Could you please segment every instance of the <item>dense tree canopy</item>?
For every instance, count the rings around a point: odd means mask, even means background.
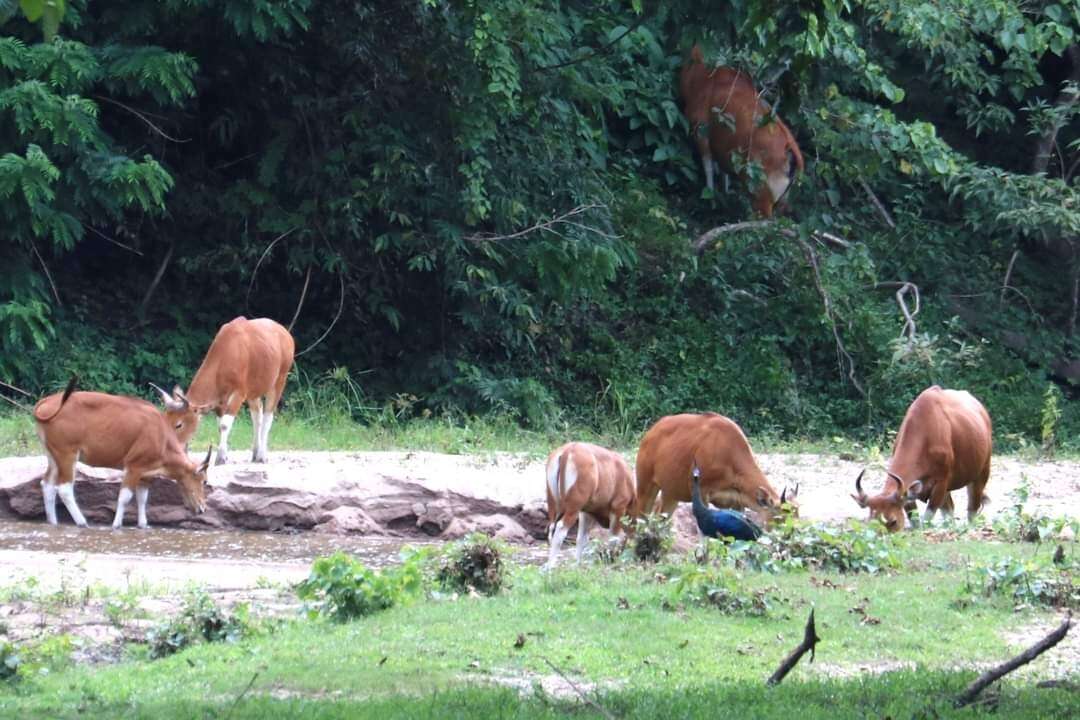
[[[988,404],[1003,439],[1037,438],[1050,381],[1072,393],[1080,278],[1080,205],[1077,201],[1080,3],[1004,0],[741,0],[720,4],[677,1],[422,0],[351,3],[144,0],[47,2],[0,0],[0,377],[36,391],[56,386],[74,369],[94,388],[141,393],[146,381],[186,383],[217,326],[239,313],[292,321],[301,350],[326,337],[301,359],[302,383],[352,375],[375,401],[396,397],[407,411],[510,411],[526,423],[614,423],[629,433],[666,411],[713,408],[755,430],[815,435],[892,427],[917,390],[933,381],[972,390]],[[694,243],[704,231],[751,218],[743,193],[706,190],[677,97],[677,70],[696,41],[709,59],[749,71],[794,132],[808,161],[787,218]]]

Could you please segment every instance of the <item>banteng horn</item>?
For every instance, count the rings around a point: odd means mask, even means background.
[[[187,409],[189,404],[186,398],[182,397],[179,399],[169,395],[165,390],[153,383],[148,384],[159,393],[166,410],[177,412],[181,412]]]

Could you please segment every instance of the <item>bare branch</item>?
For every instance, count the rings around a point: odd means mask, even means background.
[[[822,300],[826,316],[830,323],[836,346],[838,367],[843,375],[845,371],[845,361],[846,363],[846,374],[852,384],[861,395],[866,396],[866,392],[859,382],[855,374],[854,360],[845,347],[842,340],[832,307],[831,300],[823,284],[816,254],[811,246],[795,234],[793,234],[794,239],[802,246],[813,271],[815,285]]]
[[[302,351],[296,354],[295,357],[299,357],[307,353],[323,341],[330,333],[340,318],[343,311],[345,298],[345,277],[344,272],[339,274],[340,286],[340,296],[339,307],[333,320],[326,330],[317,340]]]
[[[590,698],[581,688],[558,667],[547,658],[542,656],[543,661],[566,682],[584,702],[609,720],[616,720],[614,715],[609,711]]]
[[[84,227],[108,242],[128,251],[139,256],[143,256],[144,253],[130,246],[120,242],[96,229],[90,225],[84,225]]]
[[[909,344],[914,341],[916,333],[916,325],[913,317],[918,314],[920,310],[920,298],[918,286],[906,281],[895,295],[898,304],[905,318],[905,325],[901,332],[900,337],[904,337],[906,333]],[[915,308],[913,312],[909,310],[904,298],[909,291],[913,291],[915,300]]]
[[[306,274],[305,280],[296,310],[295,310],[294,315],[287,328],[290,333],[301,311],[309,286],[312,274],[312,265],[309,265]]]
[[[33,397],[30,393],[16,386],[10,384],[0,380],[0,386],[1,386],[19,393],[26,397]]]
[[[609,52],[611,48],[640,26],[649,16],[643,13],[635,23],[625,29],[621,34],[598,49],[594,49],[590,54],[574,59],[547,66],[537,66],[537,72],[545,72],[566,67],[598,57]]]
[[[1021,253],[1018,247],[1012,254],[1002,283],[1001,292],[999,302],[1003,303],[1004,302],[1006,290],[1010,288],[1010,280],[1016,261]]]
[[[140,319],[144,318],[151,299],[162,279],[167,267],[171,260],[175,245],[171,241],[168,246],[167,251],[158,268],[152,281],[143,297],[137,310],[137,315]]]
[[[516,239],[538,231],[550,231],[555,232],[553,228],[558,225],[574,225],[582,228],[581,224],[569,222],[569,219],[580,215],[590,210],[607,207],[598,203],[593,203],[576,207],[560,215],[549,220],[537,223],[520,231],[505,235],[499,235],[491,233],[475,233],[464,238],[468,241],[473,243],[488,242],[496,242]],[[593,232],[596,232],[606,237],[614,237],[594,228],[586,228]]]
[[[723,234],[768,228],[776,225],[774,220],[757,220],[755,221],[747,221],[719,226],[699,235],[691,244],[696,254],[701,255],[716,238]],[[818,242],[824,245],[830,245],[839,249],[850,249],[851,243],[830,233],[819,231],[814,231],[811,236]],[[777,228],[780,234],[796,240],[799,234],[792,228]]]
[[[141,120],[157,134],[168,141],[180,144],[190,142],[191,138],[185,139],[178,139],[169,135],[149,119],[145,113],[114,99],[100,95],[93,96],[98,99],[115,105],[125,110],[134,115]]]
[[[58,306],[62,306],[62,302],[58,293],[56,284],[43,258],[37,249],[36,245],[32,240],[30,244],[33,252],[37,258],[50,284],[55,299]]]
[[[5,395],[0,394],[0,398],[20,409],[29,412],[33,412],[33,409],[13,399],[9,398]]]
[[[810,663],[814,660],[816,644],[822,640],[816,634],[814,615],[815,610],[811,609],[804,631],[804,637],[802,641],[781,663],[777,669],[767,680],[767,685],[773,686],[779,684],[784,678],[796,665],[805,653],[810,652]]]
[[[956,707],[962,707],[972,703],[982,690],[1005,675],[1030,662],[1060,642],[1067,634],[1071,626],[1071,611],[1056,629],[1019,655],[983,673],[973,682],[964,691],[955,701]]]
[[[862,188],[869,198],[871,202],[877,210],[886,224],[891,229],[895,229],[896,225],[888,210],[876,195],[866,181],[861,176],[857,179]]]
[[[276,238],[265,248],[256,265],[253,271],[247,292],[245,303],[246,308],[250,308],[250,297],[259,268],[270,252],[276,244],[287,237],[294,232],[297,228],[294,227],[281,234]]]

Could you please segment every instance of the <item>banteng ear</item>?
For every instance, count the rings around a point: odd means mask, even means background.
[[[923,482],[920,480],[916,480],[909,485],[904,494],[908,497],[914,498],[920,494],[923,490]]]
[[[773,503],[772,503],[771,499],[768,494],[764,488],[758,488],[757,495],[757,500],[758,504],[762,507],[771,507]]]

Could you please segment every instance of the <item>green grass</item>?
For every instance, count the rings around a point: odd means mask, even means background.
[[[568,701],[534,696],[526,701],[494,684],[494,678],[537,679],[554,675],[548,660],[577,681],[597,684],[602,704],[621,717],[728,717],[739,708],[751,717],[971,717],[948,707],[948,701],[974,674],[959,668],[1012,655],[1003,633],[1045,618],[1045,611],[1015,611],[1007,602],[985,602],[964,610],[953,608],[968,564],[1049,552],[1050,548],[969,540],[935,544],[916,536],[904,550],[906,570],[902,574],[869,576],[798,572],[744,575],[747,587],[773,587],[791,601],[777,605],[769,617],[729,616],[684,602],[670,580],[679,565],[564,568],[547,575],[530,566],[515,569],[509,590],[494,598],[459,597],[423,600],[344,625],[299,619],[263,636],[233,645],[202,645],[157,662],[141,660],[103,668],[68,668],[0,689],[0,717],[439,717],[546,717],[568,710]],[[1056,691],[1029,691],[1030,681],[1016,679],[1001,696],[998,717],[1066,717],[1063,707],[1077,708],[1075,697]],[[809,607],[815,607],[821,643],[816,665],[801,664],[778,689],[766,691],[762,682],[800,638]],[[844,681],[825,678],[818,668],[856,663],[910,662],[919,670]],[[866,624],[850,608],[862,603],[881,624]],[[232,702],[251,682],[251,687],[233,710]]]

